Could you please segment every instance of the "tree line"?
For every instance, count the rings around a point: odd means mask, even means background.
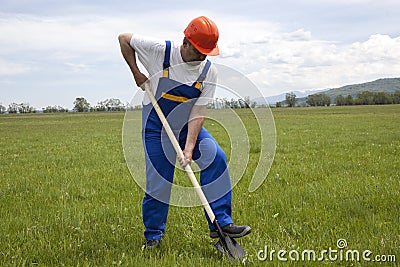
[[[383,92],[375,92],[365,91],[359,94],[354,98],[350,95],[349,95],[345,97],[341,95],[338,95],[335,99],[335,104],[339,106],[348,105],[375,105],[396,104],[400,104],[400,91],[398,91],[392,94],[387,93]]]
[[[73,106],[72,112],[86,112],[109,111],[123,111],[133,108],[128,104],[124,104],[119,99],[113,98],[98,102],[97,106],[91,106],[89,102],[83,97],[77,97],[73,103],[74,107]],[[22,113],[35,113],[40,112],[44,113],[48,113],[71,112],[67,108],[60,106],[48,106],[42,109],[41,111],[36,109],[28,103],[12,103],[7,107],[0,105],[0,114],[7,113],[11,114]]]
[[[95,106],[91,106],[90,104],[86,99],[82,97],[79,97],[73,102],[74,106],[73,110],[77,112],[93,112],[114,111],[126,111],[126,110],[131,108],[129,104],[125,104],[120,100],[115,98],[107,99],[103,101],[97,102],[99,103]]]
[[[336,96],[335,101],[334,99],[334,104],[338,106],[351,105],[373,105],[396,104],[400,104],[400,91],[395,93],[391,94],[384,92],[375,92],[365,91],[360,93],[355,97],[351,95],[344,96],[340,95]],[[309,106],[329,106],[331,103],[331,99],[329,96],[322,94],[315,94],[307,97],[306,102]]]
[[[346,96],[338,95],[332,104],[330,97],[322,93],[310,95],[306,98],[306,105],[311,106],[329,106],[333,104],[338,106],[351,105],[373,105],[396,104],[400,104],[400,90],[392,94],[384,92],[375,92],[365,91],[354,97],[351,95]],[[123,111],[137,109],[141,109],[141,105],[133,107],[128,103],[124,104],[121,100],[114,98],[107,99],[99,102],[95,106],[91,106],[89,102],[83,97],[77,97],[73,103],[74,106],[72,110],[74,112],[94,112],[117,111]],[[59,106],[48,106],[39,111],[27,103],[11,103],[8,108],[0,104],[0,114],[7,113],[13,114],[18,113],[32,113],[41,112],[46,113],[69,112],[67,108]],[[249,97],[245,97],[244,99],[239,99],[215,98],[207,107],[213,109],[230,108],[254,108],[258,104],[255,102],[251,102]],[[284,104],[289,107],[294,107],[299,100],[294,93],[287,93],[285,101],[276,103],[276,107],[280,107]]]
[[[96,112],[119,111],[124,111],[138,109],[142,109],[141,104],[134,107],[129,104],[130,103],[124,104],[121,100],[114,98],[107,99],[99,102],[95,106],[91,106],[89,102],[83,97],[77,97],[73,103],[73,107],[72,112]],[[60,106],[48,106],[39,111],[34,108],[27,103],[12,103],[7,108],[1,105],[0,106],[0,113],[8,113],[12,114],[19,113],[35,113],[40,112],[44,113],[48,113],[71,112],[67,108]],[[251,102],[249,97],[245,97],[244,99],[235,99],[233,98],[229,100],[226,98],[219,99],[219,98],[214,99],[207,107],[213,109],[228,108],[252,108],[256,106],[256,102]]]
[[[1,105],[0,106],[0,113],[4,113],[7,112],[11,114],[16,113],[32,113],[36,112],[35,108],[31,106],[27,103],[23,103],[19,104],[15,103],[11,103],[7,108]]]
[[[244,99],[240,98],[239,99],[231,98],[230,100],[226,98],[216,98],[211,101],[211,103],[209,103],[207,107],[211,109],[215,109],[232,108],[232,109],[237,108],[252,108],[256,107],[257,102],[251,102],[250,97],[246,96],[245,95]]]
[[[307,97],[305,102],[307,106],[330,106],[332,103],[338,106],[351,105],[375,105],[396,104],[400,104],[400,91],[391,94],[384,92],[375,92],[366,91],[359,93],[355,98],[351,95],[344,96],[340,95],[336,96],[333,102],[331,101],[331,97],[322,93],[314,94]],[[276,107],[281,107],[284,103],[289,107],[294,107],[299,100],[294,93],[287,93],[286,96],[285,101],[276,103]]]

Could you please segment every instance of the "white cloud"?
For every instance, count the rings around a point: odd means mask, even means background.
[[[84,53],[103,53],[115,47],[116,39],[116,31],[120,26],[124,24],[124,21],[114,18],[90,17],[57,17],[59,18],[28,16],[30,15],[3,15],[0,19],[0,42],[2,49],[9,52],[20,51],[64,51]]]
[[[306,38],[297,38],[293,41],[286,38],[290,33],[275,34],[274,39],[261,45],[253,45],[247,49],[247,54],[253,58],[253,64],[260,67],[247,75],[249,78],[256,82],[266,95],[272,95],[284,91],[318,89],[340,86],[348,83],[361,82],[382,77],[398,77],[400,70],[400,37],[394,38],[384,35],[372,35],[368,40],[347,45],[339,45],[314,39],[304,32]]]
[[[25,73],[29,71],[29,67],[25,66],[26,65],[11,62],[4,60],[3,61],[0,57],[0,75],[13,75]]]
[[[67,63],[63,63],[67,66],[71,68],[73,72],[78,73],[82,73],[82,71],[84,71],[88,69],[88,65],[84,64],[78,63],[65,62]]]
[[[400,55],[400,37],[392,38],[386,35],[377,34],[371,36],[365,43],[357,42],[351,45],[349,49],[350,55],[355,58],[363,62],[373,62],[385,60],[388,61],[393,60],[395,64],[399,61]]]
[[[400,72],[400,37],[372,33],[368,39],[347,44],[336,41],[327,41],[315,36],[314,28],[307,28],[302,25],[288,26],[258,16],[244,15],[233,15],[194,10],[184,10],[168,11],[169,19],[165,21],[165,10],[161,9],[156,11],[117,16],[83,14],[63,16],[44,16],[20,14],[0,14],[0,75],[19,74],[24,79],[11,79],[8,88],[24,87],[19,81],[32,79],[31,88],[39,94],[45,80],[52,84],[47,87],[67,88],[67,84],[77,90],[82,90],[81,95],[95,99],[99,94],[111,97],[113,93],[104,89],[110,84],[115,88],[126,88],[130,90],[133,84],[119,51],[117,35],[122,32],[134,32],[161,38],[167,38],[179,42],[183,36],[182,30],[193,17],[203,14],[209,15],[218,25],[220,32],[220,56],[211,60],[234,68],[246,75],[262,89],[266,96],[294,90],[304,90],[334,87],[357,82],[363,82],[377,78],[398,76]],[[31,77],[23,76],[30,72],[36,72]],[[361,1],[353,0],[354,5]],[[93,97],[93,90],[98,94]],[[82,81],[83,75],[86,80]]]

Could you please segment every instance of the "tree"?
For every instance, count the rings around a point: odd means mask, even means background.
[[[6,107],[2,105],[0,105],[0,114],[1,114],[5,113],[6,109]]]
[[[392,95],[393,104],[400,104],[400,91],[398,91]]]
[[[237,100],[233,98],[232,97],[229,105],[230,108],[238,108],[239,106],[239,104]]]
[[[215,109],[219,109],[226,108],[225,103],[223,99],[215,98],[212,102],[211,106],[209,107]]]
[[[10,103],[12,104],[9,104],[8,109],[8,113],[12,114],[14,113],[18,113],[18,104],[14,103]]]
[[[294,107],[297,101],[296,96],[293,92],[289,93],[286,93],[286,102],[289,107]]]
[[[370,105],[374,104],[374,94],[372,92],[368,91],[365,91],[357,95],[358,100],[356,101],[358,104],[365,105]]]
[[[335,103],[337,106],[341,106],[346,105],[346,100],[344,96],[340,95],[338,95],[335,99]]]
[[[228,99],[226,97],[224,98],[223,99],[224,108],[229,108],[230,107],[230,103]]]
[[[98,102],[98,106],[95,107],[95,110],[98,111],[122,111],[126,109],[125,105],[118,99],[112,98],[111,99],[107,99],[103,101]]]
[[[22,103],[18,105],[18,109],[19,113],[34,113],[35,111],[34,107],[30,106],[29,103]]]
[[[73,109],[78,112],[88,112],[90,109],[90,105],[85,98],[81,97],[79,97],[72,103],[74,104],[74,108]]]
[[[13,114],[20,112],[18,113],[33,113],[35,112],[35,108],[31,106],[27,103],[23,103],[19,104],[15,103],[11,103],[8,108],[8,113]]]
[[[49,113],[64,112],[68,112],[68,109],[60,106],[48,106],[45,108],[43,108],[43,113]]]
[[[352,96],[353,95],[348,95],[346,99],[346,105],[353,105],[354,104],[354,100]]]
[[[246,109],[247,108],[250,108],[251,104],[252,104],[249,96],[245,96],[244,100],[245,104]]]
[[[378,93],[374,93],[373,100],[374,98],[374,104],[382,105],[385,104],[391,104],[393,102],[392,97],[391,95],[384,92],[376,92]]]
[[[238,104],[239,108],[249,108],[249,107],[248,103],[244,100],[240,98],[239,100],[238,98]]]
[[[311,106],[329,106],[330,104],[330,97],[324,94],[312,94],[314,95],[309,95],[307,98],[306,103]]]

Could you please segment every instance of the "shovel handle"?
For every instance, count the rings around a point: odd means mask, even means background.
[[[154,96],[147,81],[143,86],[147,94],[150,99],[153,106],[161,121],[163,126],[166,131],[169,138],[179,158],[184,158],[184,154],[172,130]],[[215,221],[215,216],[200,186],[192,169],[188,163],[184,169],[188,175],[191,182],[196,192],[199,197],[204,208],[212,223]]]

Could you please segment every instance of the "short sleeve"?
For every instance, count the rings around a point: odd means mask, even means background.
[[[155,39],[141,35],[134,34],[131,39],[130,44],[135,51],[141,64],[146,68],[150,75],[152,75],[158,71],[163,67],[158,62],[162,61],[165,49],[165,41]]]

